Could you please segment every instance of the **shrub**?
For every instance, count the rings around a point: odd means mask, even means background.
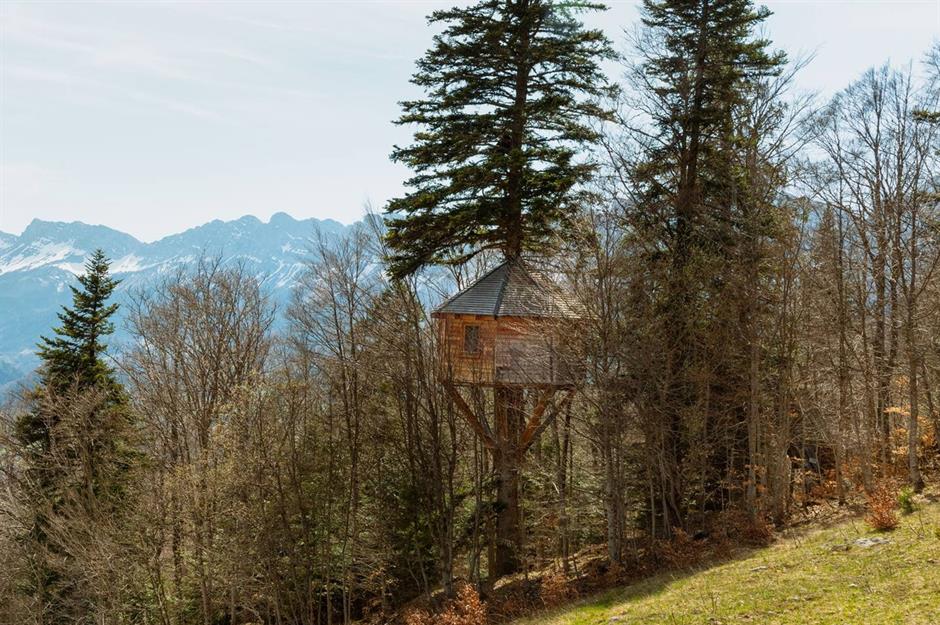
[[[730,509],[722,512],[716,516],[712,526],[712,536],[723,536],[737,544],[743,544],[751,546],[766,546],[773,542],[774,536],[774,527],[764,515],[752,515],[741,509]]]
[[[722,517],[728,536],[743,544],[758,547],[765,547],[774,541],[774,526],[762,515],[752,515],[742,510],[728,510]]]
[[[673,528],[673,539],[666,541],[658,541],[656,547],[657,555],[669,566],[675,568],[683,568],[694,565],[701,559],[702,549],[690,535],[680,528]]]
[[[867,495],[867,503],[868,513],[864,520],[876,531],[886,531],[895,529],[899,522],[896,507],[897,498],[894,493],[894,489],[889,484],[881,484]]]
[[[626,571],[622,565],[612,561],[603,576],[603,583],[608,586],[616,585],[624,582]]]
[[[914,492],[912,488],[908,486],[901,489],[898,496],[898,505],[903,515],[911,515],[916,509],[914,501]]]
[[[564,603],[576,597],[577,593],[568,580],[562,573],[553,573],[545,576],[541,579],[539,595],[544,606],[556,606]]]
[[[503,622],[515,620],[522,618],[530,614],[538,608],[538,604],[535,597],[528,597],[523,589],[516,588],[508,592],[498,602],[494,599],[491,603],[491,608],[490,613],[495,622]]]
[[[456,597],[448,603],[444,610],[436,614],[432,614],[425,610],[416,610],[409,613],[405,616],[405,625],[486,625],[487,621],[486,608],[475,589],[469,584],[463,584],[457,591]]]

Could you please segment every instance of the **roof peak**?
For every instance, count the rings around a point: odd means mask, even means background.
[[[561,291],[556,285],[533,271],[525,259],[519,257],[504,260],[479,278],[447,299],[433,311],[435,315],[448,314],[471,314],[498,317],[504,316],[525,317],[577,317],[576,307]]]

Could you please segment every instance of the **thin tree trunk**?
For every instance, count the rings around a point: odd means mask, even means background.
[[[519,488],[520,461],[518,447],[524,400],[524,390],[498,386],[494,392],[494,406],[498,443],[498,447],[494,452],[494,463],[498,481],[496,503],[497,509],[495,555],[490,567],[491,577],[495,578],[516,572],[520,565],[521,538]]]
[[[746,503],[748,511],[753,517],[757,515],[757,477],[758,455],[759,420],[759,348],[756,336],[752,329],[750,339],[749,393],[748,428],[748,478],[746,494]],[[756,322],[752,318],[751,326]]]
[[[919,435],[918,430],[918,367],[916,351],[910,346],[909,361],[910,365],[909,376],[909,395],[910,411],[908,421],[908,460],[910,485],[918,493],[923,489],[924,485],[918,464]]]

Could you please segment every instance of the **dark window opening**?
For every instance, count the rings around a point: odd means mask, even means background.
[[[464,350],[466,354],[475,355],[480,353],[480,326],[476,325],[466,325],[464,328]]]

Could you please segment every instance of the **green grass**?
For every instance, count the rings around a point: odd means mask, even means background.
[[[517,621],[514,625],[688,625],[775,624],[890,625],[940,625],[940,505],[932,504],[901,518],[901,525],[894,532],[874,533],[860,519],[782,539],[770,547],[750,552],[740,558],[705,569],[665,574],[570,605],[560,610]],[[883,536],[891,542],[864,548],[853,543],[857,538]]]

